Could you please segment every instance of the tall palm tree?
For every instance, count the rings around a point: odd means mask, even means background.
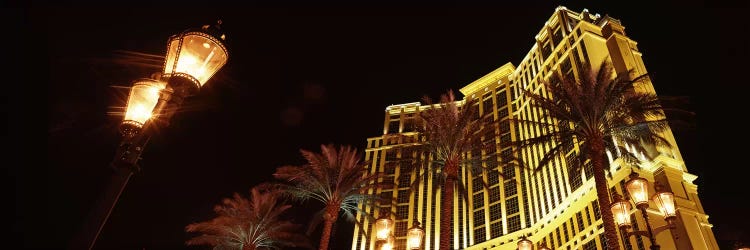
[[[610,62],[606,60],[596,69],[592,69],[588,63],[580,70],[579,79],[572,77],[557,77],[555,81],[544,81],[545,91],[540,91],[523,89],[523,94],[530,99],[530,106],[542,109],[543,116],[553,118],[540,121],[516,119],[520,126],[529,125],[541,128],[542,133],[536,136],[518,141],[516,145],[520,148],[535,147],[553,142],[553,146],[541,158],[536,166],[537,170],[551,161],[563,155],[577,144],[580,150],[577,160],[573,161],[573,169],[578,169],[585,164],[590,164],[595,182],[599,207],[606,210],[611,206],[605,170],[609,169],[609,164],[605,157],[606,152],[618,152],[622,158],[628,162],[639,161],[630,150],[623,149],[621,145],[630,145],[641,152],[653,152],[654,146],[664,146],[670,143],[661,135],[669,128],[664,111],[681,111],[677,109],[667,109],[660,104],[660,100],[653,91],[637,91],[641,84],[646,84],[647,75],[634,76],[631,72],[616,74]],[[619,249],[618,238],[612,213],[602,212],[605,235],[609,249]]]
[[[284,187],[286,193],[292,197],[303,201],[311,199],[318,201],[324,205],[323,209],[316,214],[308,230],[309,234],[322,220],[323,226],[319,249],[324,250],[328,249],[332,229],[338,218],[339,210],[350,221],[361,223],[355,220],[357,213],[373,218],[358,206],[363,204],[372,205],[383,200],[380,196],[373,194],[379,188],[387,188],[392,184],[378,182],[378,178],[384,177],[382,173],[370,173],[367,162],[361,160],[361,154],[354,148],[350,146],[339,146],[338,150],[334,145],[321,145],[321,154],[305,150],[299,150],[308,163],[301,166],[280,166],[272,176],[287,183]]]
[[[492,140],[487,145],[480,143],[480,136],[486,134],[481,131],[488,127],[483,125],[484,120],[475,118],[476,112],[472,107],[477,101],[470,99],[460,107],[452,91],[448,91],[446,94],[442,94],[438,103],[434,103],[429,97],[423,98],[429,108],[421,111],[419,115],[420,125],[417,129],[421,138],[418,146],[422,152],[428,153],[430,161],[419,164],[424,175],[437,177],[437,187],[441,187],[441,197],[439,249],[450,249],[450,217],[453,213],[454,190],[459,190],[459,195],[466,195],[467,185],[459,176],[464,167],[473,173],[481,173],[485,171],[497,171],[493,169],[486,169],[476,162],[481,160],[479,156],[472,156],[472,158],[464,158],[467,152],[487,146],[495,146]],[[413,185],[424,178],[417,178]],[[482,183],[485,188],[489,185]]]
[[[303,234],[296,231],[302,226],[285,220],[281,217],[284,212],[292,206],[284,204],[279,200],[280,196],[278,190],[262,190],[258,187],[252,187],[249,200],[235,192],[231,198],[224,198],[222,202],[214,207],[217,217],[207,221],[189,224],[186,228],[186,232],[196,232],[201,234],[186,241],[186,245],[208,245],[218,249],[240,249],[244,250],[277,249],[281,247],[310,247],[308,240]]]

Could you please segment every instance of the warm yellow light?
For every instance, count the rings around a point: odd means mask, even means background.
[[[387,242],[382,245],[381,250],[392,250],[393,248],[393,244],[389,242]]]
[[[665,191],[657,192],[652,198],[654,202],[665,218],[666,219],[670,219],[676,217],[676,208],[674,202],[674,197],[673,193]]]
[[[424,235],[424,230],[419,226],[420,224],[419,222],[415,221],[412,227],[408,230],[407,237],[407,250],[420,249],[422,244],[422,240]]]
[[[391,235],[390,234],[387,238],[386,242],[384,243],[383,244],[380,249],[383,250],[393,250],[395,247],[395,238]]]
[[[393,229],[393,220],[392,220],[384,215],[380,218],[376,220],[375,224],[376,238],[378,240],[386,240],[390,236]]]
[[[226,49],[219,40],[201,32],[187,32],[174,37],[169,41],[167,59],[164,70],[164,75],[179,75],[188,76],[195,81],[202,87],[228,60],[228,54]]]
[[[625,185],[628,192],[635,205],[640,208],[644,206],[648,208],[648,200],[649,202],[648,193],[648,182],[646,179],[639,177],[637,173],[633,172],[630,176],[630,180],[627,181]]]
[[[616,199],[611,206],[611,211],[614,217],[616,223],[618,227],[631,227],[631,221],[630,212],[631,206],[628,201],[620,199]]]
[[[143,126],[149,118],[150,119],[153,115],[153,110],[157,103],[159,98],[159,92],[164,88],[164,84],[150,79],[143,79],[136,82],[131,89],[128,99],[126,113],[125,112],[124,122],[135,125],[139,127]]]
[[[524,237],[518,242],[517,247],[518,245],[518,250],[532,250],[533,248],[533,243],[529,240]]]

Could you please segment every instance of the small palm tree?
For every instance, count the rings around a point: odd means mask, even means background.
[[[321,145],[321,154],[305,150],[299,150],[308,163],[301,166],[281,166],[272,176],[287,183],[281,186],[284,187],[285,193],[301,201],[312,199],[324,204],[324,208],[316,214],[309,226],[308,234],[323,220],[323,228],[319,246],[319,250],[327,250],[333,226],[338,218],[339,211],[343,212],[346,219],[359,223],[356,219],[357,213],[373,218],[360,208],[360,204],[372,205],[384,200],[373,192],[379,188],[388,188],[390,184],[378,182],[378,178],[384,177],[382,173],[370,173],[367,162],[361,160],[361,155],[356,149],[349,146],[341,146],[337,149],[334,145]]]
[[[292,206],[281,203],[278,190],[262,190],[258,187],[252,187],[249,200],[235,192],[232,197],[223,199],[222,203],[214,207],[217,217],[207,221],[189,224],[186,228],[186,232],[196,232],[201,234],[186,241],[186,245],[208,245],[218,249],[240,249],[244,250],[277,249],[281,247],[309,247],[309,243],[304,234],[296,232],[302,226],[283,219],[281,215]]]
[[[546,93],[524,89],[523,94],[531,100],[530,105],[540,108],[546,116],[552,118],[540,121],[516,119],[519,125],[530,125],[542,128],[543,133],[537,136],[520,140],[516,144],[519,148],[539,146],[554,142],[553,147],[545,153],[536,166],[537,169],[546,165],[551,161],[566,153],[577,144],[581,152],[573,163],[573,169],[580,169],[581,165],[590,164],[595,182],[599,207],[606,210],[611,206],[605,170],[609,169],[605,155],[607,151],[621,153],[618,156],[631,163],[637,162],[638,158],[628,150],[624,149],[621,145],[630,145],[640,152],[653,152],[654,146],[664,146],[669,145],[662,132],[669,129],[664,111],[681,111],[677,109],[667,109],[662,106],[659,98],[651,91],[637,91],[638,83],[646,84],[647,74],[634,77],[628,72],[616,76],[611,63],[605,60],[596,71],[587,64],[580,71],[580,79],[568,78],[544,82]],[[605,235],[609,249],[619,249],[618,238],[612,213],[602,212]]]

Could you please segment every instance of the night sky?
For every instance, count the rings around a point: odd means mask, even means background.
[[[299,149],[319,151],[319,144],[348,144],[364,150],[367,138],[382,134],[384,110],[387,105],[418,101],[425,95],[436,97],[449,89],[456,90],[510,61],[516,66],[532,47],[534,37],[559,4],[578,12],[583,9],[622,20],[627,35],[638,42],[658,95],[689,97],[691,102],[685,108],[696,112],[693,128],[676,131],[676,140],[690,172],[696,174],[700,197],[721,245],[750,235],[744,202],[749,197],[745,182],[745,151],[731,144],[744,142],[746,127],[742,114],[727,115],[727,110],[744,112],[748,50],[747,8],[738,4],[709,4],[681,1],[679,5],[546,3],[541,5],[505,5],[475,2],[471,4],[371,2],[364,4],[323,3],[225,4],[214,1],[186,1],[188,8],[134,1],[107,5],[94,3],[35,4],[2,9],[13,27],[20,27],[19,47],[5,48],[25,58],[19,83],[4,83],[16,89],[6,91],[9,138],[5,167],[16,206],[12,234],[24,248],[65,248],[110,179],[108,166],[120,138],[117,129],[122,117],[112,113],[123,107],[131,81],[161,70],[161,62],[138,53],[164,56],[168,36],[221,19],[231,52],[228,64],[195,96],[188,99],[170,125],[152,138],[140,161],[143,170],[130,181],[101,234],[95,249],[204,249],[185,246],[187,224],[213,218],[213,206],[236,191],[246,196],[250,187],[271,179],[271,175],[278,166],[303,164]],[[350,249],[353,224],[340,220],[331,249]],[[294,209],[295,220],[304,224],[315,206],[307,204]]]

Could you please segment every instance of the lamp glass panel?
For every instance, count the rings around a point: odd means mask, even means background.
[[[422,243],[422,238],[424,234],[424,231],[420,228],[413,228],[409,230],[407,237],[407,249],[418,249],[421,247]]]
[[[643,204],[648,204],[648,183],[646,179],[640,178],[630,179],[626,184],[626,187],[631,198],[637,206]]]
[[[177,60],[177,64],[175,69],[175,73],[184,73],[196,78],[202,87],[226,62],[228,58],[227,53],[220,44],[209,38],[201,35],[188,33],[181,39],[183,39]]]
[[[627,201],[622,200],[612,203],[611,210],[614,217],[616,223],[618,227],[627,226],[631,226],[630,216],[630,212],[631,206]]]
[[[393,225],[393,221],[391,219],[385,218],[381,218],[376,221],[375,229],[376,231],[376,236],[377,240],[386,240],[390,234],[392,230]]]
[[[175,62],[177,58],[177,50],[179,46],[180,38],[179,36],[173,36],[168,43],[168,51],[166,57],[165,65],[163,74],[164,73],[166,75],[171,74],[173,70]]]
[[[657,206],[664,216],[666,218],[672,217],[676,216],[676,208],[674,202],[674,197],[673,193],[669,192],[660,192],[654,195],[653,199]]]
[[[124,119],[126,121],[133,121],[143,126],[147,120],[153,116],[153,110],[159,98],[159,93],[165,86],[154,81],[141,81],[135,83],[130,92],[128,99],[126,111]]]
[[[530,241],[526,239],[523,239],[518,242],[518,249],[521,250],[532,250],[533,248],[533,243]]]

